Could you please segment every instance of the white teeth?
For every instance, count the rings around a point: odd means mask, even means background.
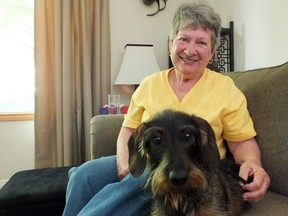
[[[183,61],[193,63],[197,61],[197,60],[185,58],[182,58]]]

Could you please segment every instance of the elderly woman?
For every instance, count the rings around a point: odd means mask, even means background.
[[[150,120],[156,113],[168,108],[200,116],[208,121],[214,129],[221,158],[225,157],[226,151],[224,144],[225,139],[229,148],[235,159],[241,165],[239,175],[244,179],[253,176],[253,182],[242,186],[247,191],[243,195],[243,199],[249,201],[258,201],[263,197],[270,183],[269,177],[261,165],[261,155],[257,144],[254,138],[256,134],[248,111],[245,97],[237,88],[229,77],[222,75],[205,68],[212,59],[220,37],[221,23],[220,18],[209,5],[183,4],[177,9],[172,23],[170,35],[170,45],[171,57],[174,67],[154,74],[144,79],[132,97],[130,105],[117,140],[117,156],[106,157],[88,162],[76,168],[71,169],[67,192],[66,206],[63,215],[110,215],[149,215],[151,204],[150,192],[144,187],[149,169],[139,178],[134,178],[129,174],[127,142],[134,130],[143,122]]]

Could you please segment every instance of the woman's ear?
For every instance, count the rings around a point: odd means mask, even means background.
[[[169,37],[168,42],[168,50],[169,56],[170,56],[173,43],[173,42]]]
[[[173,41],[169,39],[168,40],[168,48],[169,62],[169,67],[173,67],[173,64],[171,56],[171,52],[173,44]]]

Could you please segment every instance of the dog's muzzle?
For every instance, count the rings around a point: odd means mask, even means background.
[[[177,171],[173,170],[169,172],[169,181],[175,186],[182,186],[186,184],[188,180],[189,175],[188,174],[186,171],[182,170]]]

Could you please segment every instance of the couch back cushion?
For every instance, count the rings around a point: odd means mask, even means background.
[[[253,120],[257,134],[256,139],[262,153],[262,162],[263,166],[270,176],[271,180],[270,190],[277,192],[284,195],[288,196],[288,62],[282,65],[268,68],[257,69],[243,72],[233,72],[226,74],[233,79],[236,85],[246,96],[248,104],[248,109]]]

